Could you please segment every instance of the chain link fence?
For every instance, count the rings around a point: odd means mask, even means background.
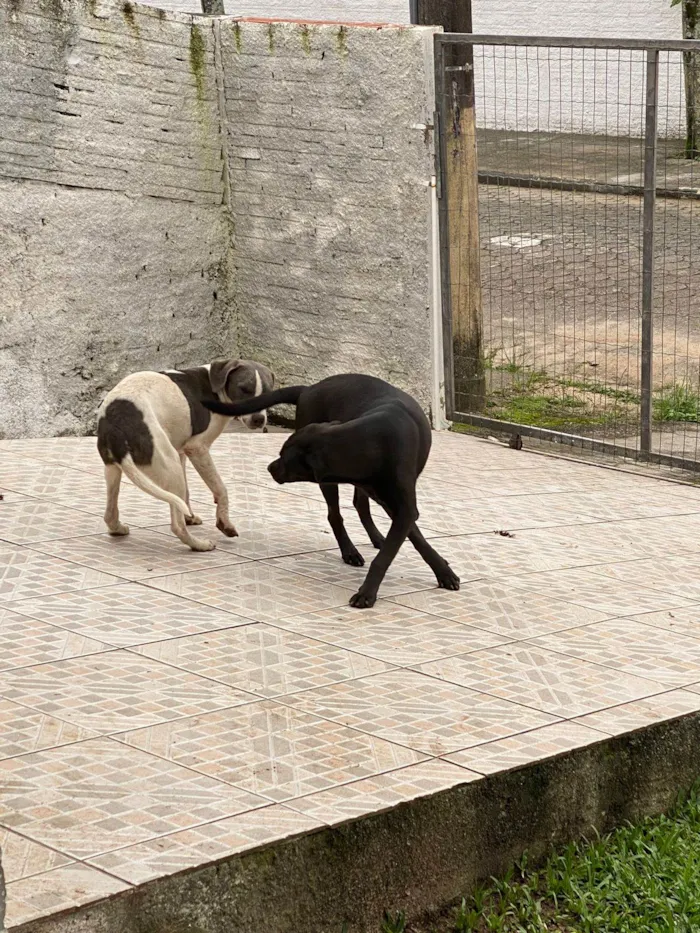
[[[436,37],[436,54],[442,216],[443,267],[449,407],[455,420],[611,454],[696,469],[700,461],[700,162],[688,158],[685,72],[691,55],[700,57],[700,43],[444,35]],[[479,177],[471,196],[456,183],[457,171]]]

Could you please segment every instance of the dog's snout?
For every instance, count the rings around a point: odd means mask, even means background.
[[[251,416],[251,425],[256,428],[262,428],[266,423],[266,417],[264,413],[256,413]]]
[[[283,468],[281,458],[268,465],[268,470],[271,475],[276,482],[281,483],[283,482]]]

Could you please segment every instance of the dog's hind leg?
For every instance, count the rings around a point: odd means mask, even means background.
[[[460,580],[443,557],[428,543],[415,523],[408,534],[408,538],[417,551],[435,573],[439,587],[451,590],[458,590],[460,586]]]
[[[104,519],[110,535],[119,536],[129,535],[129,527],[120,522],[119,516],[118,501],[122,472],[120,467],[115,464],[106,464],[104,468],[104,472],[107,490],[107,501]]]
[[[181,465],[179,454],[166,438],[162,438],[156,448],[156,452],[152,463],[143,469],[154,483],[184,501],[186,494],[186,484],[185,475]],[[171,504],[171,530],[183,543],[195,551],[209,551],[214,549],[215,545],[207,539],[194,537],[187,528],[183,511]]]
[[[320,483],[320,487],[328,507],[328,520],[340,549],[343,562],[353,566],[364,566],[364,559],[348,536],[339,507],[339,496],[337,484]]]
[[[370,509],[370,502],[369,498],[365,492],[359,488],[355,487],[353,499],[353,504],[360,518],[362,524],[369,537],[372,544],[375,548],[380,549],[385,539],[374,523]]]
[[[185,482],[185,490],[186,492],[184,500],[189,508],[190,504],[189,487],[187,480],[187,475],[186,471],[187,463],[187,459],[185,453],[180,453],[180,461]],[[185,523],[190,526],[195,525],[202,525],[202,519],[193,513],[191,516],[185,516]]]

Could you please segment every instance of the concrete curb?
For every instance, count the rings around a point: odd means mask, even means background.
[[[679,794],[687,792],[700,774],[700,713],[693,713],[507,772],[503,772],[400,805],[392,809],[255,850],[154,882],[88,907],[12,928],[11,933],[262,933],[339,933],[346,922],[348,933],[377,931],[384,909],[402,909],[415,918],[433,912],[470,891],[479,880],[503,873],[526,849],[534,861],[545,856],[551,846],[564,844],[594,830],[606,832],[626,821],[660,813],[674,804]]]

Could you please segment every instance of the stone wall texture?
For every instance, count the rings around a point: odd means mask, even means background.
[[[430,176],[433,168],[423,126],[430,118],[422,46],[426,38],[423,29],[348,29],[287,24],[238,24],[222,22],[221,31],[234,237],[234,298],[238,313],[240,350],[247,356],[266,359],[283,382],[295,384],[338,372],[360,370],[386,378],[409,390],[428,407],[430,378]]]
[[[194,17],[115,0],[0,0],[0,434],[10,437],[89,432],[100,396],[126,373],[139,369],[181,366],[239,352],[270,362],[282,381],[310,381],[343,369],[364,370],[394,380],[430,405],[430,206],[431,142],[419,127],[431,112],[430,30],[305,27]]]

